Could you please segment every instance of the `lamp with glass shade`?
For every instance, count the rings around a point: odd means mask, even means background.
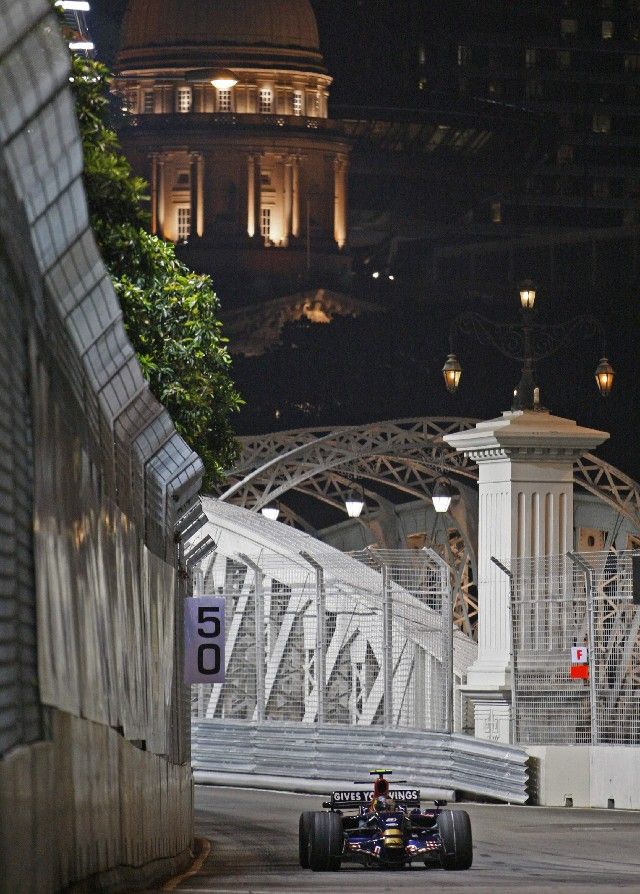
[[[615,373],[607,358],[603,357],[596,368],[595,375],[596,382],[600,393],[603,397],[607,397],[611,392],[615,376]]]
[[[536,290],[534,284],[531,280],[524,280],[519,287],[519,292],[521,304],[523,310],[533,310],[536,297]]]
[[[432,501],[434,509],[437,513],[446,513],[449,509],[454,495],[454,491],[448,479],[444,478],[440,478],[435,484],[432,495]]]
[[[349,518],[359,518],[361,515],[365,505],[364,490],[361,484],[359,490],[354,488],[347,496],[345,500],[345,507]]]
[[[456,393],[458,388],[462,372],[462,369],[457,357],[454,353],[450,353],[447,358],[442,371],[447,391],[452,394]]]

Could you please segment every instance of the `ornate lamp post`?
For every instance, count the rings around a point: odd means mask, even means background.
[[[595,379],[601,395],[606,398],[612,390],[615,374],[605,355],[605,339],[603,327],[595,317],[586,315],[577,316],[564,323],[547,325],[535,322],[534,311],[536,291],[532,282],[528,280],[520,285],[521,318],[519,322],[503,323],[491,320],[475,312],[466,312],[455,318],[451,326],[450,337],[450,352],[442,371],[447,390],[452,394],[457,391],[462,373],[462,368],[453,349],[455,334],[469,335],[474,334],[482,344],[492,345],[505,357],[522,363],[521,378],[513,393],[512,410],[532,410],[540,408],[539,388],[535,385],[534,364],[559,352],[575,337],[599,337],[602,349],[602,357],[595,372]]]

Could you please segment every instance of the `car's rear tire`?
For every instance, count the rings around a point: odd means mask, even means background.
[[[456,871],[465,870],[471,868],[473,857],[472,834],[470,818],[466,811],[458,810],[447,810],[440,813],[437,820],[439,832],[442,844],[441,863],[444,869]]]
[[[341,858],[344,842],[343,826],[339,815],[332,812],[316,812],[313,816],[313,821],[310,827],[309,842],[309,867],[314,871],[334,871],[340,868]]]
[[[301,868],[309,869],[309,839],[311,827],[313,823],[315,815],[313,811],[302,812],[299,821],[299,861]]]

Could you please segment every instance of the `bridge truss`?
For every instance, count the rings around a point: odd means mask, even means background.
[[[459,629],[475,639],[478,613],[476,589],[477,511],[477,464],[458,453],[444,441],[446,435],[472,428],[478,419],[451,417],[417,417],[356,426],[300,429],[241,438],[242,454],[218,495],[220,499],[256,511],[278,500],[284,523],[316,535],[309,518],[287,503],[287,494],[296,493],[344,512],[346,495],[353,489],[353,475],[363,482],[366,504],[361,521],[368,527],[379,547],[396,548],[407,544],[398,542],[396,510],[399,504],[421,499],[429,509],[434,482],[442,475],[455,479],[460,495],[447,516],[446,524],[425,532],[423,544],[437,549],[454,570],[454,617]],[[640,531],[640,485],[604,460],[588,453],[574,465],[574,483],[612,507]]]

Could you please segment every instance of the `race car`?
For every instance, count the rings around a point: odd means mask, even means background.
[[[466,870],[471,867],[473,855],[470,818],[464,810],[445,810],[446,801],[434,801],[435,809],[421,810],[419,788],[390,788],[389,770],[373,770],[370,774],[376,776],[372,791],[351,790],[335,791],[322,806],[328,810],[303,812],[299,821],[299,860],[301,867],[317,871],[336,871],[346,862],[358,862],[367,867],[377,866],[382,869],[402,869],[420,860],[428,867],[441,867],[447,870]]]

